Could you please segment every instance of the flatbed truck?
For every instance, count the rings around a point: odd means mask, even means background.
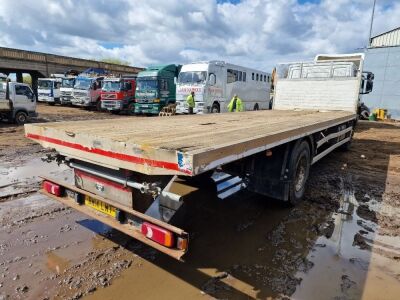
[[[340,147],[346,148],[350,145],[357,119],[356,114],[359,92],[367,93],[372,87],[372,83],[366,84],[362,74],[363,54],[348,54],[350,55],[317,56],[315,60],[315,74],[319,73],[319,64],[330,65],[328,76],[316,77],[309,70],[305,78],[299,67],[297,78],[280,78],[277,82],[273,109],[269,110],[232,113],[174,116],[169,118],[148,118],[81,121],[25,125],[26,137],[38,142],[44,147],[55,149],[57,161],[66,164],[74,170],[74,185],[44,176],[42,193],[56,200],[133,237],[179,260],[188,251],[189,233],[174,223],[179,211],[190,202],[190,196],[184,194],[175,186],[176,182],[185,179],[189,182],[212,176],[217,184],[224,187],[216,189],[223,194],[228,188],[245,189],[295,205],[302,200],[311,166],[327,154]],[[336,76],[331,72],[336,63],[349,63],[355,71],[347,76]]]

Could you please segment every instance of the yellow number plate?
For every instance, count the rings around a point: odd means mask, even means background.
[[[85,205],[93,208],[103,213],[111,216],[114,217],[116,216],[116,209],[108,204],[107,204],[103,202],[92,198],[88,196],[85,196]]]

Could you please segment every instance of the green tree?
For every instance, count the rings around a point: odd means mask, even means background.
[[[31,86],[32,86],[32,79],[30,75],[28,74],[23,74],[23,83],[28,84]]]
[[[108,58],[104,58],[100,60],[101,62],[108,63],[116,64],[121,65],[129,65],[131,64],[127,61],[116,58],[111,58],[112,57]]]

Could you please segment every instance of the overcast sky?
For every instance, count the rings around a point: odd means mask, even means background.
[[[373,0],[234,0],[228,1],[206,0],[147,0],[143,1],[115,0],[42,0],[28,1],[2,0],[0,7],[0,46],[47,52],[71,56],[100,59],[113,57],[128,61],[131,65],[138,66],[160,63],[183,63],[201,60],[218,59],[246,66],[251,66],[269,72],[275,63],[309,59],[318,53],[341,53],[358,51],[367,44],[370,18]],[[377,0],[377,4],[373,32],[377,34],[400,26],[400,0]]]

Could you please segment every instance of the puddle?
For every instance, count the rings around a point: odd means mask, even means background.
[[[67,166],[63,165],[58,166],[56,162],[46,163],[39,158],[35,158],[27,161],[22,165],[18,166],[14,166],[9,163],[0,165],[0,199],[15,196],[25,193],[29,193],[38,190],[40,180],[39,175],[50,175],[62,179],[66,179],[72,175]]]
[[[58,255],[53,251],[46,253],[46,267],[51,271],[57,274],[60,274],[70,266],[70,261]]]
[[[292,299],[310,299],[318,295],[325,299],[375,299],[379,298],[392,299],[397,298],[400,291],[400,283],[397,278],[400,271],[400,265],[391,259],[379,254],[379,252],[386,251],[400,255],[400,237],[381,236],[377,232],[378,227],[376,223],[366,220],[357,215],[358,202],[355,198],[352,188],[343,188],[339,212],[333,214],[335,228],[330,238],[323,236],[318,238],[312,251],[307,257],[315,266],[307,272],[299,272],[296,276],[302,278],[301,284],[297,287],[296,292],[292,295]],[[385,205],[375,201],[374,210],[378,211]]]

